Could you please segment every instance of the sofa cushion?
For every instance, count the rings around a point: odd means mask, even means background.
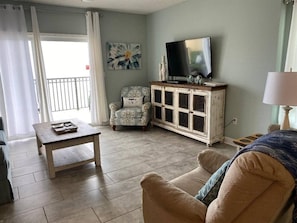
[[[212,149],[206,149],[204,150],[198,154],[198,158],[197,156],[199,166],[200,166],[211,174],[212,174],[220,168],[224,162],[225,162],[230,158]]]
[[[136,107],[141,107],[143,103],[144,97],[145,96],[140,96],[142,97],[122,97],[123,106],[122,106],[123,108]]]
[[[141,118],[143,114],[141,107],[132,107],[128,108],[123,108],[115,112],[115,117],[120,118],[130,119],[131,118]]]
[[[224,178],[227,168],[230,162],[230,160],[227,160],[209,179],[204,186],[200,189],[198,193],[195,197],[206,205],[208,206],[217,196],[219,190],[222,182]]]
[[[197,191],[199,191],[205,184],[211,176],[211,174],[203,168],[199,167],[198,167],[193,170],[182,175],[170,181],[170,183],[174,184],[177,187],[185,191],[191,195],[191,196],[195,197],[196,194],[197,196]]]

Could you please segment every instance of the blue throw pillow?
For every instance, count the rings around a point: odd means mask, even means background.
[[[195,198],[199,200],[205,204],[207,206],[217,197],[221,184],[223,180],[228,166],[230,162],[230,160],[228,160],[214,173],[213,174],[206,183],[199,191]]]

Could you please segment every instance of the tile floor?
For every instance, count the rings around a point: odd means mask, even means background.
[[[97,169],[93,163],[73,169],[59,172],[53,180],[49,179],[44,155],[38,156],[35,138],[10,142],[10,151],[15,199],[13,203],[0,206],[0,223],[8,222],[33,223],[53,222],[58,223],[76,223],[80,222],[97,223],[143,223],[141,208],[141,188],[139,182],[144,174],[152,171],[157,172],[166,179],[170,180],[197,167],[196,157],[199,152],[207,147],[202,143],[156,127],[152,127],[148,131],[132,128],[122,128],[117,131],[112,131],[110,127],[98,127],[101,131],[100,141],[102,166]],[[88,155],[88,151],[92,151],[91,145],[82,149],[76,148],[78,152],[60,150],[54,152],[54,159],[57,163],[72,162]],[[219,152],[232,156],[236,151],[234,147],[219,143],[212,146]]]

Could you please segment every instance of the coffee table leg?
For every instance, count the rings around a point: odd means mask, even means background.
[[[100,166],[101,165],[100,150],[99,135],[94,135],[93,144],[94,142],[94,157],[96,166]]]
[[[42,154],[41,151],[42,144],[40,140],[36,134],[36,138],[37,144],[38,154],[41,155]]]
[[[52,146],[48,146],[50,145],[46,146],[45,147],[46,153],[46,157],[48,166],[49,176],[50,178],[54,178],[55,176],[54,162],[53,159]]]

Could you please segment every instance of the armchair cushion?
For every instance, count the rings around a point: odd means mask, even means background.
[[[142,109],[141,111],[141,107],[126,107],[128,108],[123,108],[119,110],[118,109],[115,113],[115,117],[118,118],[141,118],[143,114]]]
[[[123,101],[122,105],[124,106],[122,106],[123,108],[132,107],[141,107],[143,103],[144,99],[144,96],[140,96],[142,97],[122,97],[122,103]]]

